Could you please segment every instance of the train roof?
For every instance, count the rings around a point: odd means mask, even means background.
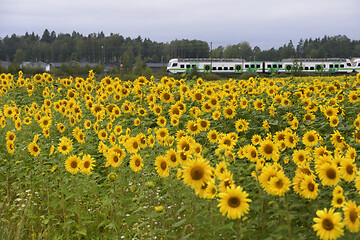
[[[281,60],[284,62],[291,62],[295,61],[300,62],[344,62],[348,59],[342,58],[289,58]]]
[[[236,62],[240,62],[245,61],[244,59],[234,58],[178,58],[178,61],[181,62],[197,62],[195,61],[204,62]]]

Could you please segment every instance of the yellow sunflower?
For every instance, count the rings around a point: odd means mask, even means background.
[[[327,163],[322,164],[317,170],[319,177],[321,180],[323,185],[328,186],[335,186],[340,180],[340,172],[338,168],[334,163],[330,163],[326,162]]]
[[[134,137],[130,137],[126,142],[125,144],[126,148],[126,150],[130,153],[137,153],[139,151],[140,147],[140,142],[138,138]]]
[[[231,106],[228,106],[223,108],[223,113],[225,117],[229,119],[233,119],[236,113],[235,108]]]
[[[314,130],[309,130],[311,131],[307,131],[303,136],[303,137],[302,141],[305,146],[310,147],[317,145],[319,140],[318,133]]]
[[[140,155],[139,154],[135,154],[130,157],[130,168],[135,172],[137,172],[141,170],[144,164],[141,162],[143,161]]]
[[[120,166],[122,162],[124,157],[125,157],[125,153],[123,152],[119,153],[118,151],[110,150],[106,155],[107,162],[105,166],[119,167]]]
[[[204,159],[200,157],[194,159],[189,161],[189,162],[183,169],[183,181],[192,188],[196,190],[197,189],[201,188],[204,182],[208,182],[211,178],[211,167],[208,162]]]
[[[168,165],[174,167],[177,166],[179,163],[179,156],[175,149],[169,148],[171,149],[167,150],[165,157],[166,158],[168,163],[170,164]]]
[[[272,142],[271,140],[267,139],[262,141],[258,149],[259,153],[266,159],[271,159],[271,158],[275,161],[277,161],[279,158],[279,153],[277,145]]]
[[[191,134],[191,135],[195,135],[200,132],[200,129],[197,122],[194,120],[189,120],[187,123],[187,132]]]
[[[58,145],[57,150],[61,153],[65,155],[69,154],[71,152],[73,148],[72,144],[72,140],[66,137],[62,137],[59,144]]]
[[[40,154],[41,150],[37,144],[38,143],[32,142],[28,145],[28,150],[32,156],[38,156]]]
[[[165,157],[163,156],[157,156],[155,160],[155,168],[160,177],[164,177],[164,178],[169,176],[169,165]]]
[[[305,198],[312,199],[316,199],[316,198],[318,194],[318,185],[315,181],[312,176],[308,175],[303,175],[303,179],[300,183],[300,187],[299,185],[300,191],[300,195],[304,197]]]
[[[239,186],[235,187],[227,188],[226,191],[219,193],[219,197],[220,197],[218,206],[223,216],[228,215],[226,216],[230,219],[237,219],[241,218],[244,214],[248,213],[249,209],[249,202],[251,202],[251,199],[247,198],[248,194]]]
[[[277,172],[276,176],[272,177],[271,178],[266,189],[264,189],[268,191],[267,192],[273,195],[282,196],[289,190],[291,183],[290,181],[285,175],[282,171],[278,172]]]
[[[6,140],[9,141],[14,142],[16,138],[16,136],[14,132],[8,131],[6,134]]]
[[[79,157],[75,155],[72,155],[67,158],[65,162],[65,169],[72,174],[76,174],[79,170],[80,169],[80,165],[81,161]]]
[[[357,206],[355,202],[350,200],[346,202],[343,208],[344,218],[344,222],[346,227],[350,232],[354,233],[358,233],[360,229],[360,206]]]
[[[81,174],[82,173],[89,174],[95,165],[94,166],[95,161],[94,158],[90,157],[92,156],[88,154],[84,154],[86,155],[83,155],[82,161],[80,161],[80,166],[79,166]]]
[[[333,206],[335,208],[342,208],[345,202],[345,198],[343,194],[333,194],[333,197],[331,202],[331,206]]]
[[[335,213],[333,208],[329,208],[329,212],[326,207],[324,210],[317,210],[316,215],[319,216],[315,218],[312,220],[316,223],[312,226],[316,233],[318,237],[319,235],[320,239],[336,239],[344,234],[343,227],[344,227],[344,223],[342,222],[342,218],[340,213],[336,212]]]
[[[353,181],[356,175],[357,169],[356,170],[356,165],[353,161],[352,159],[347,158],[343,158],[341,162],[340,172],[341,176],[345,181],[349,182]]]

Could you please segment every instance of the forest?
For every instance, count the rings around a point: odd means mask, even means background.
[[[277,49],[273,48],[261,50],[258,46],[252,47],[249,42],[239,40],[238,44],[222,46],[212,49],[211,43],[199,40],[190,40],[186,39],[178,40],[174,40],[169,43],[155,42],[148,38],[143,38],[139,36],[133,39],[129,37],[125,37],[117,33],[106,36],[103,32],[90,34],[86,36],[80,33],[74,31],[71,33],[57,33],[45,29],[42,35],[27,32],[23,35],[0,36],[0,61],[4,61],[20,63],[24,61],[31,61],[35,62],[40,61],[48,63],[59,62],[57,63],[72,62],[89,62],[103,64],[117,64],[121,63],[124,66],[131,66],[139,59],[145,62],[166,62],[172,58],[205,58],[209,57],[218,58],[241,58],[247,60],[271,60],[275,61],[287,58],[347,58],[360,56],[360,40],[351,40],[346,35],[329,36],[325,36],[321,38],[309,39],[301,39],[295,46],[292,40]]]

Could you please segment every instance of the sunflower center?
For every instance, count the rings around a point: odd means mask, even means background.
[[[353,209],[352,208],[349,214],[350,221],[353,223],[356,223],[354,222],[358,219],[358,215],[357,212]]]
[[[169,100],[170,98],[170,94],[166,93],[165,94],[164,92],[163,97],[165,100]]]
[[[314,184],[310,182],[309,184],[308,182],[308,189],[311,193],[312,192],[315,190],[315,185]]]
[[[113,158],[113,160],[116,164],[119,160],[119,158],[116,154]]]
[[[89,168],[90,166],[90,162],[88,161],[87,160],[84,164],[84,168]]]
[[[257,156],[257,155],[256,151],[252,151],[251,153],[251,157],[256,158]]]
[[[324,219],[322,223],[323,228],[328,231],[332,230],[334,227],[334,226],[333,222],[329,219]]]
[[[346,172],[350,175],[352,175],[354,171],[353,170],[353,166],[352,165],[348,165],[346,168]]]
[[[135,162],[135,166],[139,167],[141,163],[139,159],[136,159]]]
[[[197,100],[201,100],[202,98],[202,94],[200,93],[196,93],[195,96],[196,101]]]
[[[37,146],[34,146],[33,149],[34,152],[38,152],[39,150]]]
[[[235,208],[239,206],[240,204],[241,203],[239,198],[235,196],[228,199],[228,205],[233,208]]]
[[[300,162],[304,161],[305,158],[304,155],[299,155],[298,159]]]
[[[282,180],[278,180],[276,183],[276,187],[280,189],[284,186],[284,184]]]
[[[187,151],[189,151],[190,147],[191,146],[187,143],[183,143],[185,144],[182,144],[182,150]]]
[[[343,200],[340,196],[337,200],[338,205],[339,204],[342,204],[343,202]]]
[[[264,147],[264,152],[267,154],[271,154],[273,151],[274,150],[272,145],[270,144],[266,144]]]
[[[231,141],[227,139],[224,141],[224,143],[225,145],[230,146],[231,145]]]
[[[193,132],[196,132],[198,128],[196,124],[194,124],[190,126],[190,130]]]
[[[232,109],[227,109],[226,112],[227,115],[232,115],[233,112]]]
[[[203,168],[202,168],[198,166],[193,168],[192,167],[190,174],[192,179],[195,180],[199,180],[204,176],[204,172]]]
[[[336,171],[332,168],[328,169],[326,172],[326,176],[330,179],[335,179],[336,177]]]
[[[77,168],[77,162],[76,161],[72,161],[71,164],[71,168]]]
[[[316,138],[312,135],[310,135],[309,137],[308,135],[308,140],[309,142],[313,142],[315,139]]]
[[[136,149],[139,147],[138,143],[136,142],[133,143],[133,148]]]
[[[177,160],[176,155],[171,155],[170,157],[170,161],[175,163]]]
[[[167,166],[167,164],[164,160],[163,162],[161,162],[160,166],[162,170],[166,170]]]

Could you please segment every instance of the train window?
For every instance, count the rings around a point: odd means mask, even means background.
[[[333,64],[331,64],[330,63],[329,68],[333,68]]]
[[[315,69],[312,65],[312,67],[310,67],[310,70],[314,70]]]
[[[212,67],[212,70],[216,70],[216,67]]]
[[[218,67],[218,70],[222,70],[222,67]]]
[[[279,68],[282,68],[282,64],[281,65],[280,63]]]
[[[224,67],[224,70],[228,70],[228,67]]]
[[[180,68],[184,68],[184,64],[182,64],[181,63]]]
[[[351,63],[347,63],[347,66],[351,66]]]
[[[173,63],[172,66],[172,67],[176,67],[177,65],[177,63]]]
[[[340,68],[344,68],[344,64],[342,64],[341,63]]]
[[[229,67],[229,70],[234,70],[234,67]]]
[[[190,64],[188,64],[187,63],[186,68],[190,68]]]
[[[251,68],[255,68],[255,65],[253,64],[250,65]]]
[[[358,66],[360,66],[360,63],[358,63]]]
[[[267,68],[271,68],[271,65],[269,64],[268,63]]]
[[[309,70],[309,67],[305,67],[305,70]]]
[[[245,64],[245,68],[249,68],[249,65],[247,64]]]
[[[277,68],[277,64],[273,64],[273,68]]]
[[[335,68],[339,68],[339,64],[335,64]]]
[[[192,64],[192,68],[196,68],[196,67],[195,63],[193,66]]]
[[[260,68],[260,64],[258,64],[257,63],[256,68]]]

